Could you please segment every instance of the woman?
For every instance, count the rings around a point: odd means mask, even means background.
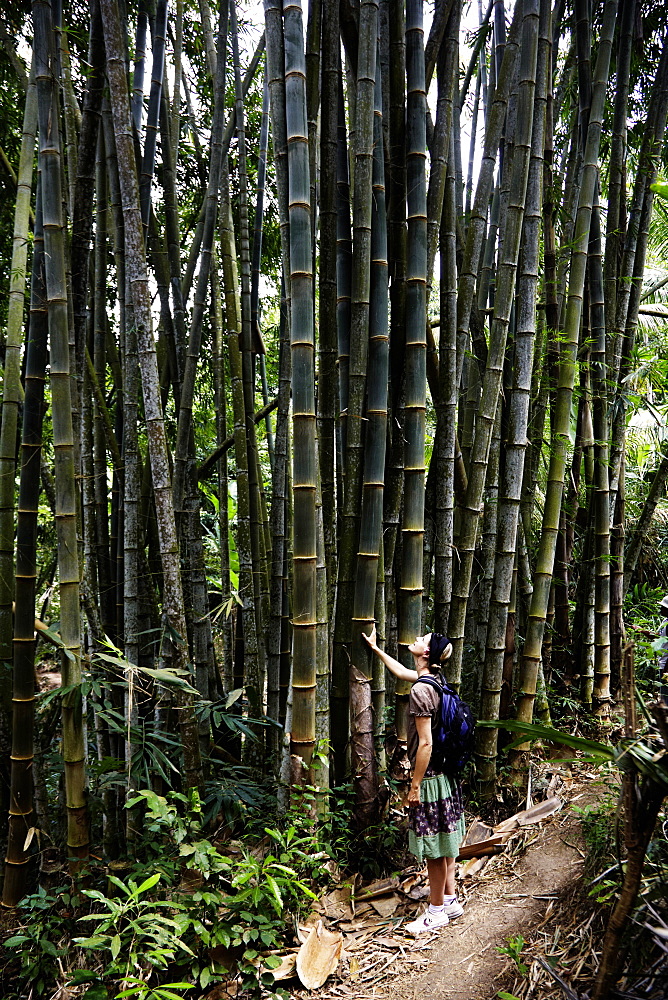
[[[464,911],[456,896],[455,881],[455,861],[464,832],[464,821],[461,789],[456,778],[437,772],[430,767],[432,748],[432,723],[440,712],[440,693],[432,684],[418,681],[421,677],[434,676],[442,683],[441,666],[452,654],[452,646],[447,637],[437,633],[429,633],[417,639],[408,647],[414,658],[415,670],[407,668],[377,646],[375,625],[370,635],[363,635],[371,649],[398,679],[414,682],[409,698],[407,751],[413,769],[412,780],[408,796],[409,812],[409,849],[421,863],[426,858],[430,890],[430,906],[420,917],[406,925],[406,930],[413,935],[435,930],[448,924],[449,920],[461,916]]]

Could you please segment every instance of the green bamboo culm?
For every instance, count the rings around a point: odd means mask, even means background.
[[[378,819],[378,780],[374,742],[374,735],[384,710],[384,668],[374,669],[378,658],[370,665],[368,651],[361,632],[370,633],[373,623],[382,539],[384,480],[387,423],[389,358],[387,233],[382,126],[382,108],[380,76],[377,72],[375,90],[373,161],[373,186],[370,257],[370,291],[368,368],[372,375],[367,384],[366,429],[359,540],[352,617],[352,649],[351,710],[356,690],[360,711],[357,717],[353,714],[351,759],[356,791],[358,822],[365,826]]]
[[[353,243],[349,340],[347,364],[339,374],[347,383],[346,416],[341,429],[345,444],[342,450],[344,480],[342,514],[339,533],[337,588],[334,629],[333,660],[334,701],[335,707],[334,724],[337,779],[341,775],[342,751],[346,743],[347,704],[343,713],[343,694],[348,691],[347,675],[351,669],[351,639],[354,647],[352,665],[359,668],[362,658],[366,665],[367,653],[361,647],[362,640],[354,622],[355,567],[359,541],[360,511],[364,455],[364,417],[369,346],[369,308],[370,296],[374,105],[378,24],[378,5],[376,0],[365,0],[360,7],[359,49],[357,67],[354,133]],[[351,718],[360,720],[361,707],[357,703],[352,709]],[[374,729],[367,719],[363,727],[371,735]],[[366,717],[370,711],[370,699],[362,714]],[[357,696],[361,693],[356,682],[355,689]],[[351,634],[351,622],[357,633]],[[358,701],[351,690],[351,700]]]
[[[338,382],[337,359],[337,209],[336,205],[337,193],[336,177],[337,165],[338,96],[340,61],[339,12],[337,3],[324,3],[322,13],[322,79],[320,153],[320,254],[318,272],[319,289],[318,354],[318,440],[327,580],[328,620],[334,615],[337,547],[336,504],[336,469],[335,446]]]
[[[265,515],[261,473],[254,418],[254,363],[251,316],[251,270],[248,207],[248,177],[245,152],[246,146],[245,120],[240,66],[236,6],[233,0],[230,4],[230,32],[234,71],[236,118],[239,154],[238,159],[238,184],[241,284],[241,353],[250,498],[251,544],[254,602],[258,644],[254,670],[246,675],[246,691],[253,714],[256,718],[262,715],[263,694],[266,677],[266,649],[263,639],[269,616],[268,540],[265,534]],[[257,732],[258,742],[248,741],[245,748],[249,761],[259,750],[261,734]]]
[[[209,171],[206,195],[204,221],[201,245],[201,262],[195,290],[194,301],[183,370],[176,441],[174,452],[173,499],[175,511],[180,514],[186,487],[186,476],[192,431],[193,403],[196,381],[197,364],[200,358],[205,307],[208,294],[213,243],[218,215],[218,195],[223,158],[222,134],[224,124],[227,39],[228,29],[228,3],[222,3],[217,40],[217,52],[214,100],[214,113],[211,133]]]
[[[508,41],[505,46],[502,62],[487,121],[481,166],[459,274],[457,302],[457,358],[456,385],[460,387],[469,339],[470,320],[483,246],[483,240],[492,189],[495,166],[518,56],[520,27],[522,22],[522,5],[518,3],[515,9]],[[458,684],[461,674],[465,624],[471,574],[473,547],[484,484],[486,459],[485,438],[490,439],[498,396],[493,387],[498,377],[504,347],[497,352],[489,368],[483,425],[478,440],[475,481],[469,479],[463,512],[465,521],[460,532],[460,545],[464,545],[464,558],[453,578],[448,627],[448,633],[453,645],[453,653],[448,666],[448,679]],[[496,345],[501,347],[501,338],[505,342],[510,306],[508,291],[512,294],[512,283],[506,290],[503,315],[499,314],[495,338]],[[470,436],[465,429],[460,435],[462,449],[468,457]],[[510,281],[514,282],[514,269],[511,252],[506,269]],[[476,378],[470,386],[469,396],[474,403]],[[477,372],[478,360],[473,363]]]
[[[591,322],[591,368],[593,403],[594,447],[595,617],[595,640],[593,706],[596,715],[602,720],[609,718],[611,708],[610,677],[610,495],[608,449],[608,397],[606,351],[606,333],[600,212],[597,193],[593,208],[590,232],[588,264]]]
[[[515,335],[513,377],[507,425],[507,441],[500,486],[494,577],[491,592],[482,683],[481,716],[486,719],[498,719],[503,685],[503,673],[507,650],[508,622],[512,599],[521,492],[526,446],[536,322],[536,300],[539,265],[543,163],[550,42],[550,0],[541,0],[532,143],[523,224],[521,266],[516,297],[517,320]],[[494,793],[496,779],[497,729],[481,729],[476,734],[476,766],[481,796],[489,799]]]
[[[290,242],[290,338],[292,362],[293,494],[294,516],[292,610],[293,632],[293,652],[291,752],[298,768],[301,761],[308,769],[315,740],[316,648],[316,477],[317,473],[314,356],[315,351],[308,136],[307,131],[305,59],[301,2],[286,0],[284,4],[285,80],[288,153]],[[293,772],[293,783],[301,781],[304,771]]]
[[[529,610],[529,617],[520,670],[520,691],[517,708],[517,719],[525,723],[532,720],[545,623],[547,615],[570,435],[572,404],[592,209],[599,169],[598,159],[611,51],[617,12],[617,0],[607,0],[604,11],[596,65],[576,223],[575,240],[572,254],[565,323],[565,335],[562,341],[552,430],[550,459],[542,525],[534,575],[534,587]]]
[[[336,319],[337,329],[339,417],[336,429],[336,463],[340,473],[337,479],[337,512],[342,511],[345,480],[345,456],[347,435],[348,381],[350,354],[350,335],[352,272],[352,238],[350,220],[350,194],[348,150],[346,132],[346,121],[341,73],[339,73],[337,92],[337,162],[336,185],[337,189],[336,270]],[[345,775],[349,722],[348,694],[349,684],[348,660],[344,646],[347,624],[339,615],[340,636],[334,628],[332,663],[332,681],[330,698],[331,728],[336,783],[343,782]]]
[[[62,702],[63,749],[67,814],[67,846],[70,859],[84,859],[89,852],[89,827],[86,794],[85,748],[81,688],[81,639],[79,601],[79,572],[77,534],[77,496],[74,459],[67,292],[65,268],[65,234],[62,217],[62,179],[58,103],[58,82],[54,77],[54,40],[51,3],[47,0],[35,0],[33,7],[35,70],[38,97],[39,159],[41,174],[46,286],[47,292],[52,413],[56,479],[56,504],[55,517],[58,541],[58,566],[63,650],[61,655],[62,685],[65,692]]]
[[[163,414],[150,304],[151,300],[147,273],[139,199],[139,187],[132,140],[129,97],[126,78],[122,29],[116,0],[101,0],[101,6],[107,58],[107,70],[123,205],[127,277],[131,291],[137,335],[139,360],[159,545],[164,584],[163,597],[164,643],[170,645],[176,670],[188,671],[188,659],[184,606],[166,431]],[[199,787],[203,780],[197,725],[191,695],[183,692],[180,696],[179,726],[183,753],[184,784],[188,787]]]
[[[407,215],[408,219],[406,291],[404,467],[404,508],[401,535],[402,561],[398,594],[398,638],[399,658],[408,668],[414,663],[408,648],[421,629],[424,521],[426,381],[426,298],[427,264],[426,103],[422,0],[407,0],[406,9],[407,122],[406,135]],[[396,687],[396,716],[397,734],[400,740],[406,740],[407,710],[409,683],[398,680]]]
[[[26,353],[26,373],[17,533],[16,597],[13,650],[13,712],[9,828],[3,891],[3,906],[15,907],[25,893],[29,864],[29,854],[25,844],[32,825],[35,692],[35,635],[34,631],[37,551],[37,523],[40,485],[41,440],[48,328],[40,183],[38,182],[31,283],[30,322]]]
[[[2,427],[0,433],[0,662],[8,662],[11,656],[13,583],[15,482],[16,442],[19,408],[22,392],[20,376],[21,362],[21,347],[24,335],[24,312],[27,257],[33,166],[37,124],[37,97],[33,66],[29,80],[24,112],[22,141],[18,172],[7,323],[4,375],[2,389]],[[3,690],[3,704],[0,711],[9,714],[9,690]]]

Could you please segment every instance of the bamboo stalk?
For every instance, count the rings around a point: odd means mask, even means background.
[[[420,630],[422,619],[422,592],[424,512],[426,378],[427,197],[426,176],[426,102],[422,5],[420,0],[410,0],[406,8],[407,119],[406,170],[408,234],[407,239],[404,435],[404,509],[401,530],[402,561],[398,594],[399,628],[398,644],[399,658],[406,666],[412,665],[412,656],[408,648]],[[398,681],[396,689],[396,716],[397,734],[400,740],[406,739],[406,716],[409,686],[406,681]]]
[[[555,544],[563,492],[566,455],[579,335],[590,224],[595,186],[598,174],[598,157],[611,49],[617,10],[616,0],[607,0],[605,8],[594,77],[594,82],[576,224],[576,238],[572,253],[566,321],[566,338],[562,339],[556,405],[552,430],[552,446],[542,525],[527,632],[522,659],[517,717],[523,721],[531,720],[554,561]]]
[[[125,75],[121,27],[117,3],[113,0],[101,0],[101,5],[107,56],[107,68],[118,158],[121,191],[123,195],[127,272],[132,295],[139,350],[139,358],[161,561],[164,581],[163,612],[169,627],[169,639],[165,638],[166,648],[171,642],[176,669],[187,670],[188,657],[177,539],[167,442],[159,388],[159,381],[150,307],[150,292],[144,252],[138,182],[132,145],[129,100]],[[192,700],[186,695],[180,698],[180,727],[184,757],[184,781],[188,787],[201,785],[201,762]]]
[[[466,612],[470,587],[477,528],[486,474],[490,443],[501,386],[506,344],[514,292],[530,162],[538,45],[538,3],[528,0],[523,6],[520,51],[517,127],[511,171],[510,194],[503,237],[488,355],[470,460],[469,477],[459,536],[459,565],[454,579],[448,633],[453,644],[453,654],[448,665],[448,677],[451,683],[460,684]],[[509,42],[504,57],[504,66],[507,53],[513,51]],[[461,333],[461,326],[458,322],[458,339]],[[460,316],[458,300],[458,321]]]
[[[295,531],[293,542],[293,606],[292,723],[290,753],[309,768],[315,738],[316,640],[317,613],[316,602],[316,483],[317,469],[315,412],[313,298],[310,186],[309,178],[305,62],[301,3],[297,0],[283,0],[284,23],[286,116],[288,143],[290,246],[290,329],[292,364],[293,494]]]
[[[17,529],[16,600],[13,648],[13,712],[9,820],[2,903],[8,907],[16,906],[25,893],[31,852],[24,846],[33,821],[33,775],[35,704],[35,613],[37,537],[43,409],[48,330],[47,299],[45,274],[41,184],[38,178],[32,271],[29,331],[26,348],[26,379],[21,450],[21,467]]]
[[[371,694],[373,671],[361,632],[370,633],[374,620],[380,554],[382,545],[384,480],[388,402],[389,341],[388,320],[387,237],[382,129],[382,107],[380,77],[378,73],[375,89],[372,220],[370,255],[369,370],[374,376],[369,380],[366,413],[367,427],[365,444],[360,527],[352,618],[352,659],[351,690],[369,686],[363,698],[382,717],[384,706],[378,691],[374,700]],[[374,745],[375,726],[367,733],[353,733],[351,760],[356,792],[356,822],[364,828],[378,818],[378,778]]]
[[[591,223],[588,267],[590,292],[591,328],[591,362],[593,403],[594,467],[593,503],[595,540],[594,555],[595,583],[595,649],[593,703],[595,713],[602,721],[609,717],[611,709],[610,678],[610,497],[608,447],[608,400],[606,350],[606,332],[601,232],[598,196],[596,191]]]
[[[54,37],[50,3],[36,0],[33,5],[36,77],[38,100],[39,143],[43,201],[45,268],[48,310],[50,373],[56,477],[56,502],[55,519],[58,536],[58,562],[63,648],[61,660],[62,684],[67,691],[62,701],[63,753],[64,758],[68,824],[67,844],[71,859],[87,857],[89,848],[88,816],[85,793],[85,746],[80,688],[81,680],[81,646],[79,600],[79,575],[77,533],[77,496],[75,486],[74,441],[72,418],[68,305],[65,269],[64,226],[62,216],[62,189],[57,80],[53,76],[55,61],[53,57]]]
[[[29,220],[34,154],[37,125],[37,95],[33,67],[31,69],[24,110],[14,221],[10,283],[7,310],[7,326],[2,394],[2,423],[0,433],[0,661],[9,662],[12,640],[12,612],[13,588],[15,479],[16,461],[16,442],[19,407],[23,391],[20,376],[23,333]],[[9,713],[9,704],[2,704],[3,713]]]
[[[333,618],[337,559],[336,490],[336,429],[338,381],[337,362],[337,148],[339,79],[340,69],[338,4],[326,2],[323,7],[322,38],[322,82],[320,156],[320,236],[318,342],[318,411],[319,471],[322,495],[322,508],[327,584],[328,619]]]
[[[175,511],[180,511],[184,493],[192,424],[192,411],[197,369],[201,348],[203,318],[207,299],[213,242],[218,212],[218,195],[223,157],[221,138],[224,117],[227,38],[227,3],[221,6],[217,42],[218,57],[216,65],[214,110],[211,133],[209,171],[206,199],[206,207],[200,264],[184,364],[174,458],[174,478],[173,493]]]

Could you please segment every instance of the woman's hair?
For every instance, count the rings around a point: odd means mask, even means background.
[[[442,663],[449,659],[452,653],[452,645],[448,637],[440,633],[432,632],[431,635],[429,649],[429,671],[436,674],[442,670]]]

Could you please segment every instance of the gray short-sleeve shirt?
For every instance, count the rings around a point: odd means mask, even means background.
[[[414,767],[419,741],[415,720],[416,717],[430,717],[434,719],[435,713],[440,707],[440,694],[430,683],[414,682],[409,695],[409,707],[407,731],[407,751],[410,762]]]

